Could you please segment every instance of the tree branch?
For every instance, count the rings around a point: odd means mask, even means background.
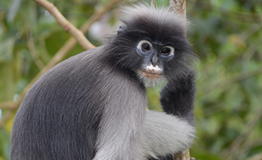
[[[13,115],[13,112],[17,109],[10,109],[6,112],[8,113],[5,113],[3,117],[1,118],[0,125],[0,130],[4,125]]]
[[[151,7],[155,7],[155,0],[151,0]]]
[[[80,27],[80,30],[85,33],[86,32],[87,32],[92,24],[98,20],[109,10],[116,4],[122,0],[111,0],[106,6],[101,9],[97,9],[93,15],[89,18],[89,21],[88,21]]]
[[[44,63],[41,60],[37,54],[36,49],[34,42],[34,38],[33,37],[29,26],[30,26],[28,22],[27,21],[26,26],[25,28],[27,29],[26,33],[27,37],[26,35],[27,39],[27,45],[29,52],[33,59],[35,63],[39,69],[40,70],[44,67]]]
[[[0,109],[11,109],[15,108],[15,102],[11,101],[7,102],[4,102],[0,103]]]
[[[40,76],[59,62],[64,58],[67,54],[77,43],[76,39],[74,38],[70,38],[70,39],[66,41],[66,42],[59,50],[44,68],[39,72],[23,90],[20,95],[16,102],[14,102],[12,106],[6,106],[0,105],[0,107],[5,108],[9,108],[9,110],[2,118],[0,122],[0,128],[2,128],[6,121],[10,119],[11,118],[10,114],[16,111],[20,104],[24,98],[26,94],[32,86],[39,78]],[[109,10],[117,3],[121,0],[111,0],[113,1],[109,1],[109,2],[104,8],[99,10],[95,12],[87,22],[82,25],[81,30],[81,31],[86,32],[87,32],[89,28],[94,22],[98,20]],[[46,0],[37,0],[35,1],[40,1],[45,3]],[[91,48],[87,48],[89,49],[93,48],[92,47],[93,46],[88,46]],[[4,104],[6,103],[1,103]]]
[[[186,18],[186,0],[171,0],[169,1],[170,9],[170,10],[176,14],[180,14],[181,15],[185,18]],[[178,153],[179,154],[175,154],[174,160],[190,160],[190,156],[189,149],[186,150],[186,151]]]
[[[184,16],[186,19],[186,0],[170,0],[170,7],[171,11],[172,11],[176,14],[180,14]]]
[[[88,41],[83,33],[79,30],[66,19],[59,11],[54,4],[51,3],[46,0],[33,0],[37,3],[47,10],[48,10],[50,14],[52,14],[57,21],[60,26],[61,26],[76,39],[83,49],[84,48],[86,50],[96,47]]]

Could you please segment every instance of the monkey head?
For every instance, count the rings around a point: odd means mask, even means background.
[[[115,61],[121,67],[128,68],[134,71],[147,87],[158,83],[165,79],[173,79],[188,71],[196,58],[192,50],[191,46],[186,37],[186,30],[187,22],[185,18],[180,15],[177,15],[171,12],[167,12],[163,9],[159,8],[156,11],[142,5],[137,6],[123,8],[124,13],[121,19],[121,21],[125,24],[120,26],[116,36],[112,39],[110,49],[114,52],[111,59]]]

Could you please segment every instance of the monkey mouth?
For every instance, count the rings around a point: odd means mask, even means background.
[[[161,77],[162,75],[162,73],[154,70],[138,70],[140,74],[141,74],[145,77],[146,77],[150,79],[157,79]]]

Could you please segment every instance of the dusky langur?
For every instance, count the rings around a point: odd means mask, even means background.
[[[138,5],[124,8],[121,20],[123,24],[115,35],[108,39],[107,43],[99,47],[83,52],[60,63],[45,73],[32,87],[24,99],[18,111],[13,124],[11,139],[11,160],[148,160],[154,159],[171,160],[173,154],[186,149],[191,145],[194,135],[194,115],[195,73],[193,65],[196,58],[186,37],[186,29],[187,23],[184,18],[170,12],[165,8],[156,8],[143,5]],[[167,83],[161,92],[161,102],[164,113],[146,110],[147,102],[146,87],[154,85],[163,80]]]

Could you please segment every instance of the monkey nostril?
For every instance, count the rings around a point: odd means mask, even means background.
[[[156,65],[151,59],[151,63],[155,68]]]
[[[151,64],[155,67],[156,66],[158,62],[158,58],[156,57],[152,57],[151,62]]]

